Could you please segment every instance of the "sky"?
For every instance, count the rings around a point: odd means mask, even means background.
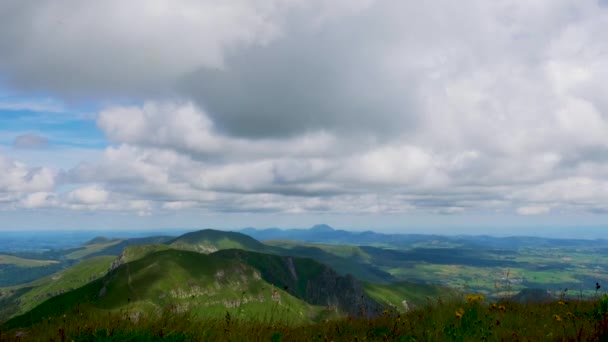
[[[138,229],[268,227],[306,227],[320,222],[355,230],[505,235],[516,234],[580,234],[582,227],[592,227],[599,236],[608,222],[608,4],[603,0],[469,0],[465,1],[337,0],[134,0],[130,1],[6,0],[0,2],[0,230],[47,229]]]

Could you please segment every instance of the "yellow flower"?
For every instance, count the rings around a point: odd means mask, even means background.
[[[561,301],[558,301],[558,305],[565,305],[565,302]]]
[[[562,318],[558,315],[556,314],[552,317],[558,322],[562,322]]]
[[[462,318],[462,317],[465,312],[466,311],[462,308],[459,308],[455,313],[455,314],[458,319]]]
[[[466,301],[469,303],[477,302],[478,301],[482,301],[485,299],[483,295],[482,294],[478,294],[476,295],[467,295],[466,297]]]

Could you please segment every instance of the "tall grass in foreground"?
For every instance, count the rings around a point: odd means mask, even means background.
[[[47,318],[42,322],[28,328],[0,331],[0,341],[274,341],[498,341],[515,341],[519,340],[544,341],[608,341],[608,296],[594,300],[563,300],[545,304],[531,304],[523,305],[509,302],[489,303],[480,294],[461,301],[440,302],[403,314],[386,310],[381,317],[369,320],[349,318],[319,322],[306,325],[296,325],[273,319],[260,320],[256,322],[235,318],[236,314],[229,311],[220,319],[198,319],[190,313],[172,313],[169,309],[154,319],[126,312],[103,314],[72,313],[64,316]]]

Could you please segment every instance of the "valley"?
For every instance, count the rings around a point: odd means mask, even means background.
[[[160,315],[188,313],[197,319],[221,319],[227,314],[233,319],[249,321],[282,322],[288,325],[308,324],[347,317],[374,318],[387,311],[405,313],[442,302],[449,301],[474,293],[493,301],[506,300],[526,289],[539,289],[550,298],[573,299],[598,298],[604,291],[600,284],[608,283],[608,242],[603,240],[564,240],[520,237],[508,238],[461,236],[388,235],[366,232],[359,233],[336,230],[328,226],[318,226],[308,230],[235,231],[229,232],[207,229],[176,236],[167,235],[130,238],[96,237],[77,246],[60,249],[22,250],[18,252],[0,251],[0,318],[5,330],[39,325],[54,316],[74,317],[84,314],[99,318],[105,314],[125,314],[132,320]]]

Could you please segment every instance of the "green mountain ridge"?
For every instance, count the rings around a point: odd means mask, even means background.
[[[173,248],[184,250],[189,250],[207,254],[215,252],[222,249],[229,249],[234,248],[261,252],[266,251],[272,251],[272,248],[244,234],[240,233],[207,229],[186,233],[166,243]]]
[[[106,310],[115,311],[127,308],[141,312],[159,312],[170,305],[181,310],[194,305],[205,310],[199,315],[220,314],[237,302],[244,311],[243,299],[251,310],[268,315],[267,308],[277,303],[276,298],[281,296],[286,316],[293,320],[309,320],[323,312],[372,317],[391,305],[403,311],[396,303],[406,302],[419,303],[423,296],[416,295],[414,290],[423,285],[401,283],[400,287],[391,286],[392,276],[370,264],[370,257],[360,247],[346,246],[303,244],[287,241],[264,244],[242,233],[205,229],[173,238],[163,236],[122,240],[96,237],[79,249],[70,249],[68,255],[74,257],[75,252],[82,261],[64,271],[80,275],[77,282],[63,281],[61,272],[28,284],[11,289],[10,295],[3,295],[0,287],[0,303],[10,303],[12,310],[0,309],[0,322],[9,318],[22,322],[24,320],[13,316],[34,309],[22,317],[37,317],[57,311],[57,305],[67,310],[73,305],[82,304],[94,312]],[[241,275],[243,284],[228,276],[225,284],[210,276],[211,269],[220,274]],[[287,309],[286,302],[292,303],[293,309]],[[76,302],[69,298],[80,298]],[[424,291],[424,296],[432,295]],[[365,286],[359,279],[366,281]]]
[[[46,300],[60,294],[76,289],[104,276],[108,271],[112,262],[115,258],[111,256],[103,256],[86,259],[70,267],[48,276],[39,279],[29,283],[0,289],[0,322],[1,322],[15,315],[22,314],[42,303]]]
[[[353,278],[339,276],[335,271],[311,259],[292,258],[239,250],[226,250],[208,255],[195,252],[169,249],[152,252],[138,259],[118,266],[104,277],[79,288],[51,298],[23,315],[15,317],[6,322],[7,327],[28,326],[50,316],[73,312],[95,312],[127,310],[135,315],[146,314],[157,314],[168,307],[177,312],[191,311],[202,317],[208,316],[221,317],[229,310],[237,308],[240,315],[247,315],[251,318],[268,316],[280,308],[282,319],[293,321],[310,321],[326,307],[348,314],[356,314],[359,308],[354,306],[361,303],[380,311],[380,306],[365,294],[361,285]]]
[[[328,266],[309,258],[302,258],[287,256],[282,256],[232,249],[219,251],[211,255],[233,260],[238,260],[259,270],[263,279],[276,286],[281,287],[290,294],[311,304],[333,307],[338,311],[346,313],[351,316],[360,317],[360,316],[371,317],[380,313],[385,308],[367,295],[363,286],[353,277],[349,275],[343,276]]]

